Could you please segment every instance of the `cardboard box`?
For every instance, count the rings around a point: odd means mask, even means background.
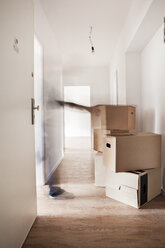
[[[95,156],[95,184],[96,186],[105,187],[106,185],[106,179],[107,167],[104,166],[103,161],[103,154],[101,152],[97,152],[97,154]]]
[[[104,143],[104,139],[106,135],[106,134],[110,134],[111,132],[110,130],[94,129],[94,150],[101,152],[103,152]]]
[[[134,106],[122,105],[99,105],[95,107],[94,106],[92,113],[92,126],[95,128],[100,128],[100,124],[102,129],[115,130],[131,130],[135,129],[135,113],[136,109]]]
[[[152,199],[161,193],[161,170],[162,169],[158,168],[157,169],[145,170],[141,170],[129,172],[117,173],[111,172],[109,169],[109,173],[107,170],[106,192],[106,196],[124,203],[134,207],[139,208]]]
[[[133,133],[132,135],[126,136],[107,136],[104,138],[103,161],[104,165],[110,168],[111,171],[116,172],[122,172],[143,169],[157,168],[161,167],[161,135],[156,134],[152,133]]]

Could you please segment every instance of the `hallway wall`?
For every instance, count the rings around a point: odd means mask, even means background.
[[[60,52],[56,38],[48,22],[44,12],[41,5],[40,0],[34,0],[35,8],[35,33],[37,37],[43,46],[44,54],[44,116],[44,128],[45,132],[44,139],[45,143],[44,147],[45,149],[44,153],[45,169],[45,180],[46,182],[53,171],[54,171],[61,161],[63,157],[63,108],[59,107],[55,100],[58,99],[63,99],[63,93],[62,70],[62,66]]]
[[[165,178],[163,177],[165,169],[165,152],[164,154],[165,148],[165,113],[164,109],[165,103],[165,99],[164,95],[165,91],[165,72],[164,68],[165,62],[165,45],[163,42],[163,26],[161,26],[152,39],[147,45],[144,49],[141,54],[141,77],[142,81],[141,85],[142,91],[141,99],[142,123],[142,130],[145,131],[154,132],[162,134],[162,175],[163,185],[165,189]]]
[[[108,104],[109,102],[109,71],[108,66],[93,66],[89,67],[69,67],[64,69],[63,80],[64,86],[90,86],[91,92],[91,97],[90,101],[92,106],[94,105],[101,104]]]
[[[141,123],[141,70],[140,53],[136,52],[130,52],[126,53],[126,59],[125,64],[126,62],[126,103],[129,105],[135,105],[136,107],[136,131],[141,131],[142,126]]]
[[[129,14],[126,21],[122,32],[120,36],[114,52],[112,61],[109,69],[110,73],[110,92],[109,90],[110,97],[110,101],[112,104],[116,104],[116,83],[115,79],[116,71],[118,72],[118,104],[126,104],[127,102],[126,81],[126,53],[134,37],[150,6],[152,2],[152,0],[133,0],[132,3]],[[134,104],[134,102],[131,103]]]

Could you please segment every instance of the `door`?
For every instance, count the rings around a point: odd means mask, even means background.
[[[0,223],[0,247],[7,248],[16,248],[21,247],[36,217],[36,194],[35,171],[34,136],[34,127],[31,123],[31,99],[33,96],[34,86],[32,74],[33,70],[33,49],[34,45],[33,14],[33,0],[0,0],[0,28],[1,32],[0,47]]]
[[[43,48],[40,42],[36,36],[35,34],[34,39],[34,90],[35,104],[39,106],[39,110],[35,114],[35,147],[36,167],[36,181],[37,185],[44,185],[45,181],[44,164],[44,136],[43,113]]]

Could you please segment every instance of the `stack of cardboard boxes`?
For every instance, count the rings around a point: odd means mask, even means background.
[[[135,130],[135,124],[136,120],[135,115],[136,110],[134,106],[123,106],[103,105],[101,106],[97,106],[95,110],[92,114],[92,124],[94,128],[94,150],[98,151],[95,157],[95,185],[105,187],[106,196],[110,197],[132,206],[139,208],[147,202],[154,198],[156,196],[160,194],[161,190],[161,135],[152,133],[138,133],[131,130]]]

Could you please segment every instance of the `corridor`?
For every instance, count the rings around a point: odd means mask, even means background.
[[[50,199],[48,195],[49,191],[48,186],[42,186],[38,188],[38,216],[24,244],[23,248],[88,248],[102,248],[115,247],[122,248],[120,247],[143,248],[147,247],[154,248],[165,247],[165,238],[164,234],[165,224],[165,202],[163,196],[159,196],[139,210],[133,208],[109,198],[105,197],[104,188],[95,187],[94,182],[94,152],[90,150],[68,149],[65,152],[65,156],[63,161],[53,176],[53,180],[61,186],[65,190],[73,194],[75,198],[59,200],[55,199]]]

